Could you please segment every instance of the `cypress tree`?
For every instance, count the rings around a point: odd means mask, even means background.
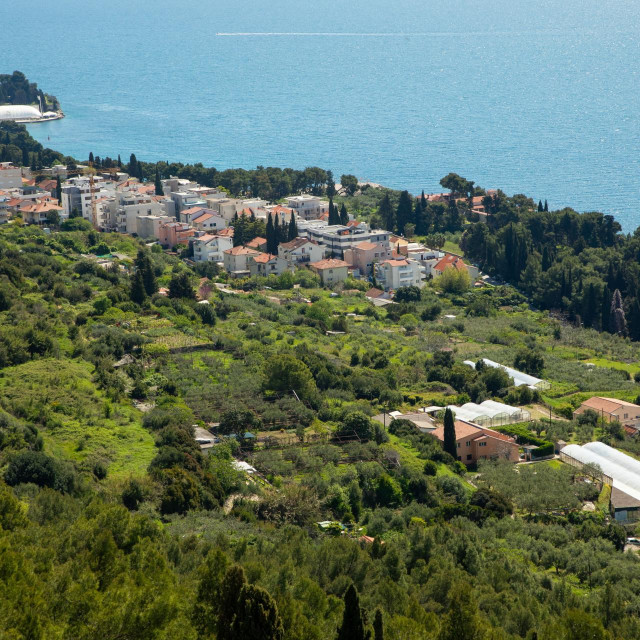
[[[56,198],[58,201],[58,203],[61,203],[62,193],[62,189],[60,176],[57,176],[56,181],[56,189],[55,187],[56,194]]]
[[[275,254],[277,250],[277,245],[276,241],[273,221],[272,216],[270,211],[267,220],[266,229],[267,253]]]
[[[130,159],[128,167],[128,172],[130,176],[135,177],[136,177],[138,173],[137,164],[137,160],[135,154],[132,153],[130,156]]]
[[[390,200],[388,192],[386,192],[380,204],[378,211],[378,215],[380,218],[383,228],[389,231],[393,231],[395,220],[395,215]]]
[[[340,224],[337,208],[333,205],[333,201],[330,197],[329,204],[329,212],[328,225],[335,225]]]
[[[612,332],[624,337],[628,335],[628,332],[622,297],[619,289],[616,289],[613,295],[611,305],[609,326]]]
[[[22,166],[26,167],[29,166],[29,154],[25,146],[22,149]]]
[[[365,631],[361,608],[360,609],[358,594],[352,583],[344,594],[344,610],[342,623],[338,631],[336,640],[366,640],[368,636]]]
[[[349,220],[348,213],[345,205],[344,202],[341,206],[340,215],[340,224],[344,225],[345,226],[348,224]]]
[[[426,210],[427,204],[427,199],[426,199],[424,190],[422,190],[421,196],[420,200],[422,209],[423,211]]]
[[[413,222],[413,208],[410,194],[406,190],[401,192],[396,214],[396,221],[397,229],[399,234],[404,234],[405,225]]]
[[[373,626],[374,636],[374,640],[384,640],[383,619],[381,608],[377,608],[375,612]]]
[[[164,195],[164,193],[161,181],[158,166],[156,163],[155,174],[155,195],[160,196]]]
[[[446,408],[444,416],[444,450],[451,455],[457,460],[458,456],[457,452],[456,439],[454,415],[450,408]]]
[[[612,295],[610,289],[605,285],[602,295],[601,308],[600,318],[601,330],[610,332],[611,330],[610,324]]]
[[[132,301],[138,304],[143,304],[146,298],[146,293],[143,279],[141,270],[137,269],[135,273],[132,280],[130,292],[130,297]]]
[[[149,255],[145,254],[143,261],[143,265],[142,272],[145,291],[147,295],[151,296],[158,291],[157,279],[156,278],[151,260]]]
[[[544,205],[544,211],[547,212],[549,211],[548,203],[546,199]]]
[[[543,212],[544,210],[544,208],[541,200],[539,200],[538,207],[538,212]]]
[[[298,231],[296,222],[295,217],[295,213],[292,212],[289,224],[287,238],[288,241],[292,241],[294,239],[298,236]]]
[[[122,168],[122,163],[120,154],[118,154],[117,163],[118,168]]]
[[[415,205],[413,217],[415,226],[415,231],[416,235],[425,235],[428,233],[425,229],[425,214],[421,198],[416,198]]]
[[[95,162],[93,151],[89,153],[89,158],[88,160],[90,165],[92,166],[96,163]]]

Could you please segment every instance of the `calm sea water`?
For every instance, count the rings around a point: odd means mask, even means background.
[[[315,165],[414,192],[439,190],[439,178],[453,170],[481,185],[549,200],[550,206],[612,212],[629,232],[640,224],[640,3],[623,0],[447,0],[351,0],[347,3],[287,0],[115,0],[108,3],[40,0],[0,1],[0,71],[20,69],[45,90],[57,95],[68,117],[62,121],[29,126],[33,135],[52,148],[81,157],[136,153],[141,160],[198,161],[221,168],[264,165],[297,167]]]

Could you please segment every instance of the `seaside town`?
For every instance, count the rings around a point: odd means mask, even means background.
[[[93,157],[81,160],[44,147],[24,125],[64,117],[57,100],[16,72],[0,78],[0,587],[0,637],[13,639],[288,640],[635,640],[640,637],[640,233],[627,234],[611,214],[550,208],[547,200],[482,187],[453,172],[440,179],[441,192],[413,194],[375,184],[315,167],[217,170],[203,165]]]
[[[161,180],[161,192],[152,184],[143,183],[123,172],[111,172],[69,177],[66,167],[58,165],[39,171],[46,177],[36,184],[29,169],[0,162],[0,224],[16,220],[48,228],[70,218],[81,217],[91,222],[98,231],[123,233],[144,239],[147,244],[158,243],[165,250],[185,249],[190,261],[216,263],[233,278],[276,275],[299,268],[308,268],[319,276],[322,284],[330,285],[344,282],[349,276],[377,283],[368,294],[380,304],[388,303],[395,289],[411,286],[422,287],[427,280],[439,277],[448,268],[467,273],[476,286],[482,286],[478,268],[464,262],[461,256],[428,247],[385,230],[370,228],[367,223],[346,214],[337,224],[330,221],[330,202],[322,197],[305,194],[286,197],[283,204],[273,204],[257,198],[245,199],[230,198],[225,191],[204,187],[192,181],[175,177]],[[234,241],[234,227],[241,217],[250,222],[262,221],[267,229],[277,229],[278,240],[271,246],[267,238],[255,237],[241,244]],[[447,202],[451,196],[448,192],[426,196],[428,201]],[[476,197],[473,204],[475,212],[485,215],[481,197]]]

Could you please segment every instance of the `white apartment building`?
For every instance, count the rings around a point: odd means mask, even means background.
[[[227,272],[233,276],[237,277],[241,277],[249,274],[248,260],[252,257],[258,257],[262,253],[243,246],[237,246],[223,252],[223,257],[224,267]]]
[[[224,262],[224,252],[233,248],[233,238],[226,236],[221,236],[206,234],[192,239],[193,251],[193,257],[194,261],[199,262],[207,261],[212,262]]]
[[[83,218],[92,221],[92,199],[90,181],[89,177],[80,176],[69,179],[62,186],[62,200],[61,204],[63,208],[62,218],[67,218],[75,208]],[[97,201],[114,196],[116,187],[114,183],[99,176],[94,177],[94,178],[94,192],[93,199]]]
[[[304,194],[286,198],[286,206],[294,210],[297,216],[302,220],[308,220],[317,219],[329,211],[329,202],[315,196]]]
[[[286,243],[281,243],[278,247],[278,256],[286,260],[289,265],[302,265],[319,261],[324,257],[324,248],[316,242],[302,237],[298,237]]]
[[[425,268],[419,262],[409,259],[395,260],[397,259],[390,259],[375,265],[376,277],[379,284],[385,290],[397,290],[398,288],[412,286],[423,287],[425,283]]]
[[[164,215],[142,215],[137,217],[136,221],[137,235],[142,238],[151,238],[158,239],[160,225],[175,221],[175,218]]]
[[[364,241],[382,245],[383,250],[389,249],[389,242],[390,232],[385,230],[371,230],[366,223],[344,225],[329,225],[324,221],[315,220],[298,222],[298,235],[313,240],[323,247],[325,254],[343,257],[345,251]]]

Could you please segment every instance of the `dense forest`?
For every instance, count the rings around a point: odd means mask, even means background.
[[[59,110],[60,106],[56,97],[45,93],[34,83],[29,82],[25,75],[19,71],[14,71],[12,75],[4,74],[0,74],[0,105],[4,104],[23,105],[37,105],[41,99],[43,110]]]

